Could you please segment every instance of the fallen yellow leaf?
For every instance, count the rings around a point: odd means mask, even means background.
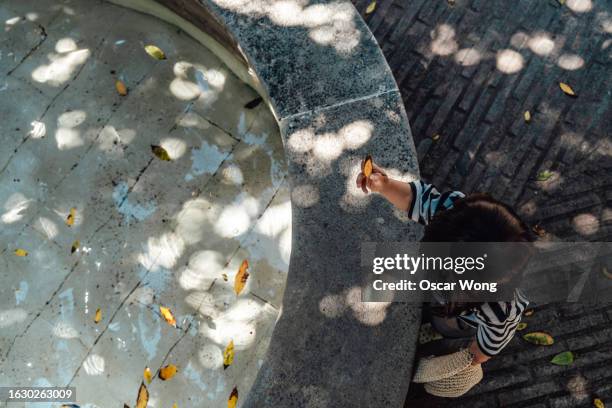
[[[152,380],[152,375],[151,371],[149,367],[146,367],[144,370],[143,376],[147,383],[150,384]]]
[[[435,134],[432,136],[432,140],[435,141],[439,140],[441,136],[439,135],[441,134]]]
[[[554,339],[548,333],[540,332],[533,332],[523,335],[523,339],[533,344],[540,345],[548,346],[554,344]]]
[[[599,408],[605,408],[605,405],[601,399],[597,398],[593,400],[593,403],[594,407]]]
[[[160,379],[165,381],[171,379],[177,372],[177,368],[174,364],[170,364],[166,366],[162,368],[161,368],[158,375]]]
[[[376,0],[375,0],[371,2],[366,9],[365,14],[367,15],[373,13],[375,9],[377,4],[376,5]]]
[[[94,319],[94,321],[97,325],[101,320],[102,318],[102,314],[101,309],[98,308],[96,311]]]
[[[162,146],[152,145],[151,146],[152,152],[153,152],[155,156],[164,161],[171,161],[171,159],[168,153]]]
[[[149,397],[149,393],[146,386],[143,381],[140,387],[138,393],[137,401],[136,404],[136,408],[146,408],[148,404]]]
[[[528,317],[534,314],[534,309],[528,309],[522,314],[527,317]]]
[[[126,96],[128,93],[127,87],[126,86],[121,80],[117,80],[115,83],[116,91],[117,89],[118,94],[122,96]]]
[[[172,408],[178,408],[178,407],[177,403],[174,403]]]
[[[524,119],[526,123],[529,123],[531,120],[531,114],[529,110],[528,110],[524,112]]]
[[[249,274],[247,271],[249,265],[247,260],[245,259],[242,263],[240,267],[238,272],[235,277],[234,288],[236,294],[239,295],[245,287]]]
[[[66,223],[68,226],[72,226],[74,223],[75,218],[76,214],[76,208],[72,207],[74,208],[71,208],[69,214],[66,219]]]
[[[146,45],[145,47],[145,51],[151,56],[159,60],[163,60],[166,59],[165,53],[158,47],[154,45]]]
[[[522,322],[517,325],[517,331],[521,331],[525,329],[527,327],[527,323],[524,323]]]
[[[234,345],[233,340],[231,340],[225,349],[223,353],[224,365],[224,369],[226,369],[232,364],[234,357]]]
[[[176,320],[171,311],[168,307],[160,306],[159,308],[162,315],[166,321],[166,322],[172,326],[176,327]]]
[[[238,396],[238,391],[236,387],[234,387],[232,391],[228,400],[228,408],[236,408],[237,404]]]
[[[15,255],[20,257],[24,257],[28,255],[28,251],[24,249],[19,248],[14,251]]]
[[[572,88],[568,84],[561,82],[559,84],[561,90],[566,94],[570,96],[576,96],[576,94]]]
[[[372,157],[369,155],[367,155],[365,161],[364,160],[363,171],[365,177],[369,177],[372,173],[373,169]]]
[[[71,248],[71,253],[73,253],[77,251],[80,246],[80,244],[79,240],[75,240],[72,245]]]

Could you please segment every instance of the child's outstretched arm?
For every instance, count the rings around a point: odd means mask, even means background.
[[[403,211],[408,211],[412,201],[412,190],[409,184],[401,181],[389,178],[385,172],[379,167],[372,162],[373,167],[372,174],[367,178],[363,172],[359,173],[356,181],[357,187],[361,188],[366,194],[370,191],[378,193],[384,197],[396,207]]]

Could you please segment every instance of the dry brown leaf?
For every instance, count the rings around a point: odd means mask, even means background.
[[[573,97],[577,96],[576,94],[570,85],[566,84],[567,83],[560,82],[559,85],[561,90],[566,94]]]
[[[146,408],[148,404],[149,397],[149,393],[146,386],[143,381],[140,386],[138,393],[136,405],[136,408]]]
[[[226,347],[223,353],[223,361],[224,369],[226,369],[232,364],[234,357],[234,343],[232,339]]]
[[[74,223],[76,215],[76,208],[72,207],[74,208],[71,208],[69,214],[66,219],[66,223],[68,226],[72,226]]]
[[[177,368],[174,364],[170,364],[166,366],[162,368],[161,368],[158,375],[160,379],[165,381],[171,379],[177,372]]]
[[[241,293],[245,286],[249,276],[248,269],[248,262],[245,258],[241,264],[238,272],[235,277],[234,286],[235,293],[238,295]]]
[[[524,119],[526,123],[529,123],[531,120],[531,114],[529,110],[528,110],[524,112]]]
[[[374,12],[376,8],[376,0],[373,0],[367,7],[365,13],[367,15],[368,15]]]
[[[234,387],[232,391],[228,400],[228,408],[236,408],[238,399],[238,392],[237,387]]]
[[[152,380],[152,375],[151,371],[149,367],[146,367],[144,370],[143,376],[147,383],[150,384]]]
[[[71,253],[73,253],[77,251],[80,246],[80,244],[79,240],[75,240],[72,244],[71,249]]]
[[[371,155],[367,155],[364,161],[363,168],[363,170],[362,170],[366,178],[370,176],[372,174],[373,168],[373,164]]]
[[[15,255],[20,257],[24,257],[28,255],[28,251],[24,249],[20,248],[16,249],[15,249],[14,253]]]
[[[102,313],[100,308],[98,308],[95,313],[94,320],[95,323],[97,324],[101,321],[102,317]]]
[[[155,145],[151,145],[151,148],[154,155],[158,158],[163,161],[171,161],[171,159],[167,151],[161,146]]]
[[[171,311],[169,308],[163,306],[159,306],[160,312],[167,323],[174,327],[176,327],[176,320]]]
[[[122,96],[126,96],[128,93],[128,91],[126,85],[120,80],[116,80],[115,85],[116,90],[118,94]]]
[[[146,45],[145,47],[145,51],[151,56],[156,59],[161,60],[167,59],[166,58],[165,53],[158,47],[154,45]]]

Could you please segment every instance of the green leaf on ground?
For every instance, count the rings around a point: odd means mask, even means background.
[[[553,337],[546,333],[542,332],[533,332],[523,335],[523,339],[533,344],[546,346],[554,344],[554,340]]]
[[[540,181],[545,181],[551,178],[553,174],[551,171],[547,170],[540,172],[537,176],[537,180]]]
[[[551,363],[558,365],[564,366],[569,365],[573,363],[575,359],[574,354],[570,351],[566,351],[556,355],[552,358]]]

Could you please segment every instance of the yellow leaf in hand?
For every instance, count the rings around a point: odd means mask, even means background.
[[[28,251],[24,249],[19,248],[14,251],[15,255],[20,257],[24,257],[28,255]]]
[[[153,152],[155,156],[164,161],[171,161],[171,159],[168,153],[162,146],[152,145],[151,146],[152,152]]]
[[[118,94],[122,96],[126,96],[128,93],[127,87],[126,86],[121,80],[117,80],[115,83],[116,91],[117,89]]]
[[[72,207],[74,208],[71,208],[69,214],[66,219],[66,223],[68,226],[72,226],[74,223],[75,218],[76,214],[76,208]]]
[[[377,4],[376,5],[376,0],[373,0],[367,7],[365,13],[367,15],[373,13],[375,9]]]
[[[165,381],[171,379],[177,372],[177,368],[174,364],[170,364],[166,366],[162,368],[161,368],[158,375],[160,379]]]
[[[363,166],[363,172],[366,178],[370,176],[371,175],[373,170],[373,166],[372,157],[369,155],[367,155]]]
[[[161,306],[159,307],[160,311],[160,312],[167,323],[174,327],[176,327],[176,320],[172,313],[170,309],[166,307]]]
[[[101,309],[98,308],[96,311],[94,318],[94,321],[97,325],[100,322],[102,318],[102,314]]]
[[[146,45],[145,47],[145,51],[151,56],[159,60],[163,60],[166,59],[165,53],[158,47],[154,45]]]
[[[233,361],[234,357],[234,345],[233,340],[231,340],[225,349],[223,353],[223,357],[224,363],[223,361],[224,369],[226,369],[231,365]]]
[[[138,392],[138,395],[136,404],[136,408],[146,408],[148,404],[149,397],[149,393],[144,383],[141,383],[141,385]]]
[[[151,371],[149,367],[146,367],[144,370],[143,376],[147,383],[151,383],[152,379],[152,375]]]
[[[241,265],[238,272],[235,277],[234,288],[236,294],[239,295],[245,287],[249,274],[247,271],[249,265],[247,260],[244,260]]]
[[[559,84],[561,90],[566,94],[570,96],[577,96],[573,89],[568,84],[561,82]]]
[[[232,391],[228,400],[228,408],[236,408],[237,404],[238,396],[238,391],[236,387],[234,387]]]

